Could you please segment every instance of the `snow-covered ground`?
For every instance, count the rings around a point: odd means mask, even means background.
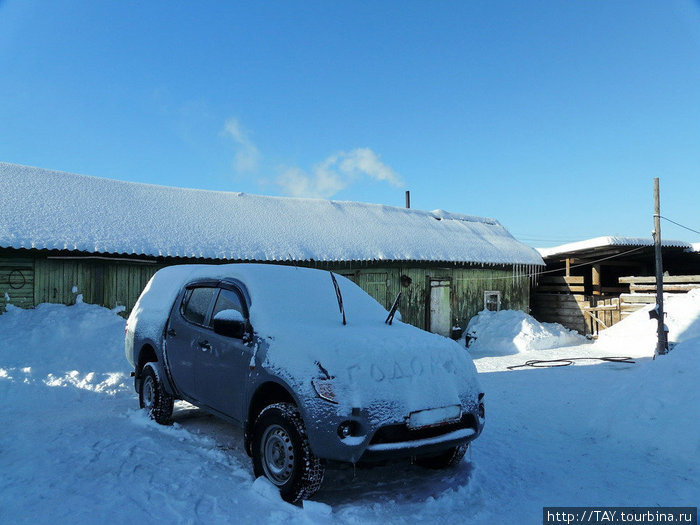
[[[285,504],[265,480],[254,481],[250,462],[242,448],[241,431],[185,404],[178,404],[173,427],[158,426],[139,411],[123,349],[124,320],[114,312],[89,304],[67,306],[43,304],[33,310],[10,309],[0,320],[0,523],[115,523],[139,521],[149,523],[417,523],[541,523],[542,506],[629,505],[699,505],[700,494],[700,292],[667,303],[671,339],[678,343],[669,355],[652,360],[654,324],[644,312],[615,327],[599,342],[556,348],[544,340],[573,337],[567,344],[582,341],[551,326],[552,335],[526,318],[502,312],[490,330],[480,330],[478,347],[472,349],[487,399],[487,427],[458,468],[439,473],[408,465],[328,471],[322,490],[302,507]],[[636,364],[598,364],[542,369],[522,368],[510,371],[505,367],[531,360],[586,355],[635,356]],[[504,350],[503,332],[520,322],[522,327],[510,333],[511,352]],[[490,351],[486,342],[500,338],[499,346]]]

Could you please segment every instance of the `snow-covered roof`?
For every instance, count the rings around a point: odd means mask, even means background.
[[[654,242],[653,238],[610,236],[603,236],[586,240],[570,243],[548,248],[538,248],[537,250],[542,257],[548,257],[560,254],[612,246],[628,246],[632,247],[643,246],[653,246]],[[662,246],[668,247],[692,248],[691,244],[683,241],[662,239]]]
[[[0,163],[0,247],[82,251],[92,253],[215,259],[241,261],[400,261],[413,260],[483,264],[544,265],[536,250],[519,242],[496,220],[437,211],[432,212],[366,203],[260,196],[239,193],[177,188],[112,180],[5,163]]]

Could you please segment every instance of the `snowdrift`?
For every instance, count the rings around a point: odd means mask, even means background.
[[[700,459],[700,424],[697,419],[700,406],[700,337],[695,337],[678,344],[669,354],[638,364],[631,377],[620,378],[618,384],[610,390],[604,404],[609,407],[629,407],[625,410],[604,410],[590,416],[589,423],[591,428],[616,442],[638,447],[650,453],[676,457],[680,462]],[[700,497],[700,484],[697,488]]]
[[[653,355],[656,345],[656,339],[657,321],[649,319],[649,311],[653,309],[654,305],[650,305],[630,315],[622,321],[601,332],[596,345],[602,348],[614,348],[622,346],[633,347],[647,355]],[[700,337],[700,289],[696,289],[687,293],[681,294],[664,294],[665,325],[669,328],[668,338],[671,343],[679,343],[693,338]]]
[[[0,368],[17,370],[27,368],[34,379],[40,380],[48,374],[65,374],[74,371],[89,371],[95,374],[110,373],[118,371],[128,374],[128,365],[125,360],[123,351],[124,319],[115,314],[122,309],[111,310],[95,305],[80,302],[72,306],[44,303],[33,309],[22,309],[10,304],[6,306],[7,311],[0,316]]]
[[[586,347],[576,349],[576,355],[586,356],[621,355],[636,357],[650,357],[655,354],[657,322],[648,317],[653,305],[649,305],[609,328],[601,332],[595,343],[557,323],[541,323],[526,313],[519,311],[504,310],[496,312],[482,311],[470,320],[462,340],[468,347],[471,354],[476,358],[514,355],[581,345]],[[700,289],[683,294],[666,294],[664,306],[666,314],[665,323],[669,330],[669,341],[674,345],[700,336]],[[549,359],[556,358],[555,352],[549,352],[542,358]],[[562,358],[573,354],[563,352]]]
[[[576,332],[555,323],[540,323],[531,316],[521,311],[503,310],[495,312],[483,310],[471,319],[467,327],[464,340],[469,337],[468,349],[474,356],[493,355],[507,355],[536,350],[542,350],[573,345],[586,344],[588,340]]]

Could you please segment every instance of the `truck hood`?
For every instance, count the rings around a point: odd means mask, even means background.
[[[270,372],[293,384],[296,391],[307,397],[301,402],[315,402],[320,401],[311,381],[324,383],[333,391],[339,410],[345,412],[352,408],[369,408],[384,421],[392,420],[401,421],[409,412],[458,404],[475,404],[480,388],[475,367],[466,349],[450,339],[398,322],[390,326],[380,321],[360,323],[355,325],[304,326],[266,337],[267,347],[262,364]]]

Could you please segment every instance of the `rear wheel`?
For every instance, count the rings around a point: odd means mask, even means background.
[[[416,457],[413,461],[413,463],[422,467],[432,469],[443,469],[451,467],[460,463],[469,447],[469,443],[452,447],[437,455]]]
[[[155,369],[151,363],[147,363],[142,369],[140,377],[139,400],[140,407],[146,410],[149,416],[158,423],[165,425],[170,424],[173,410],[174,398],[165,392],[156,372]]]
[[[264,476],[272,483],[279,488],[281,497],[286,501],[293,503],[310,497],[319,489],[323,479],[324,469],[319,459],[311,452],[304,424],[297,407],[290,403],[276,403],[264,408],[255,422],[252,445],[254,473],[256,477]]]

